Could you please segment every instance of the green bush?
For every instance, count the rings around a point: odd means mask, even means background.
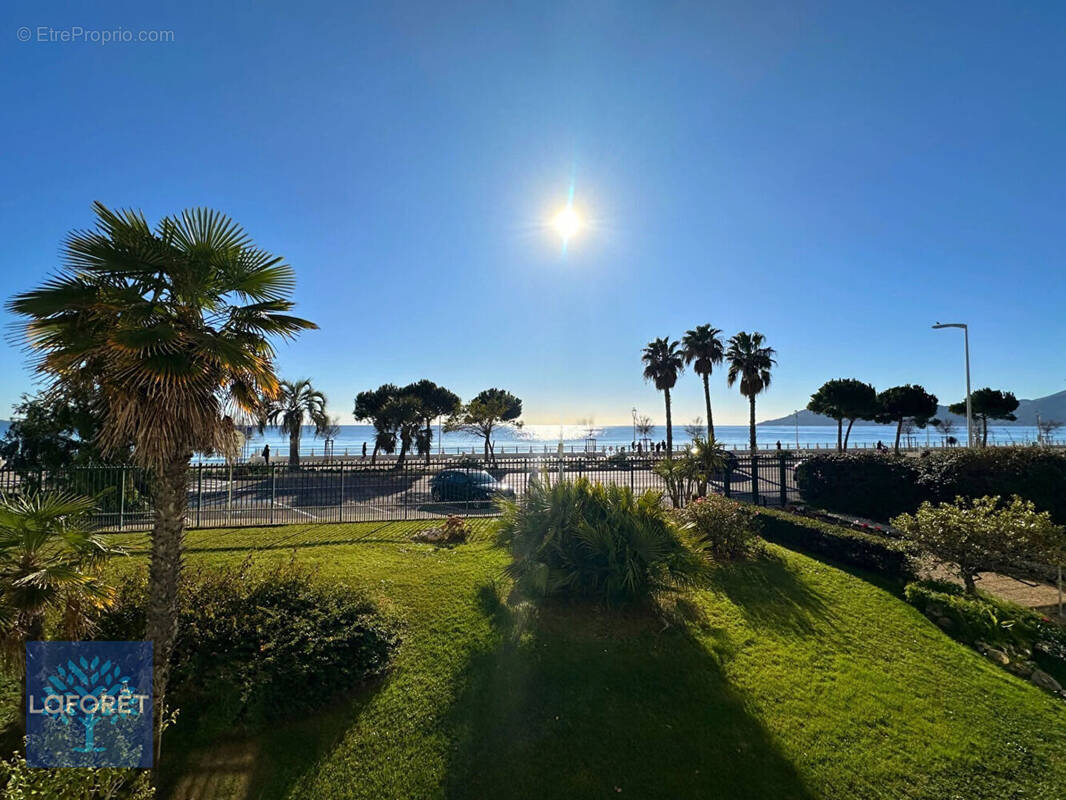
[[[169,704],[181,709],[181,719],[209,714],[213,722],[223,727],[235,725],[253,726],[281,717],[305,713],[323,705],[331,697],[385,671],[398,638],[394,630],[364,596],[347,587],[314,583],[309,573],[290,564],[262,573],[252,573],[247,563],[239,569],[202,572],[188,576],[182,583],[178,635],[173,656]],[[137,574],[120,585],[116,606],[100,620],[96,635],[101,640],[143,639],[146,602],[146,578]]]
[[[156,796],[147,771],[141,770],[106,768],[94,769],[43,769],[29,768],[21,756],[15,755],[0,764],[0,800],[31,800],[36,797],[45,800],[151,800]]]
[[[1027,660],[1031,658],[1044,669],[1061,677],[1066,673],[1066,630],[1036,612],[982,593],[972,594],[964,592],[961,586],[940,581],[923,581],[908,584],[904,594],[908,601],[955,638],[969,645],[985,644],[1003,650],[1014,660]]]
[[[919,458],[890,456],[874,453],[827,453],[809,457],[796,469],[796,482],[805,501],[820,508],[882,520],[915,510],[922,501],[945,502],[960,496],[968,498],[1017,495],[1034,503],[1038,510],[1048,511],[1056,522],[1066,524],[1066,453],[1037,447],[997,447],[978,449],[961,448],[935,451]]]
[[[922,550],[951,566],[970,592],[976,591],[974,581],[979,572],[998,572],[1019,577],[1031,577],[1039,564],[1061,563],[1066,552],[1066,535],[1061,527],[1055,525],[1047,512],[1037,512],[1033,503],[1014,497],[1003,504],[998,496],[972,499],[959,498],[953,503],[923,503],[914,514],[903,514],[893,519],[892,524],[901,531],[904,537]]]
[[[912,458],[868,453],[848,453],[844,454],[822,454],[809,457],[799,464],[795,473],[796,484],[804,501],[814,506],[842,513],[883,520],[903,511],[913,510],[925,498],[919,488]]]
[[[706,497],[697,498],[678,512],[678,519],[690,528],[700,545],[715,558],[721,560],[733,560],[749,554],[757,547],[759,523],[755,508],[713,493]]]
[[[522,501],[502,501],[501,541],[508,545],[515,560],[508,569],[521,588],[533,594],[575,596],[610,602],[646,599],[658,592],[694,582],[705,574],[706,561],[663,507],[659,493],[649,491],[637,496],[627,487],[591,483],[586,477],[571,481],[559,481],[551,485],[540,479],[532,481]]]
[[[908,547],[901,543],[885,537],[867,534],[847,528],[773,509],[758,509],[762,538],[790,548],[827,557],[835,561],[875,572],[893,579],[906,580],[913,576]]]

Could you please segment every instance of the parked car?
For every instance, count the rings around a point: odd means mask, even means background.
[[[434,502],[462,502],[487,504],[497,497],[515,498],[514,490],[499,481],[486,471],[478,470],[444,469],[430,479],[431,495]]]

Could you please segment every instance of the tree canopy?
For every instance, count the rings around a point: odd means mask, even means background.
[[[885,389],[877,397],[879,408],[875,421],[886,424],[893,423],[897,425],[894,450],[898,452],[901,433],[905,419],[923,429],[935,416],[938,408],[938,398],[919,385],[908,384]]]
[[[808,410],[831,418],[837,421],[838,433],[838,450],[846,450],[848,437],[856,419],[873,420],[879,411],[876,391],[873,386],[853,378],[828,380],[812,396],[807,406]],[[843,419],[849,420],[847,435],[842,435]]]
[[[512,393],[498,388],[490,388],[481,392],[466,404],[459,407],[448,419],[445,424],[445,429],[449,431],[462,431],[481,437],[484,441],[484,453],[486,458],[494,458],[494,450],[492,440],[493,433],[501,427],[521,427],[521,423],[518,419],[522,412],[522,401]]]
[[[981,439],[982,445],[987,445],[988,423],[989,419],[999,419],[1013,421],[1017,419],[1013,412],[1017,410],[1019,402],[1013,393],[984,387],[971,393],[971,414],[980,421],[982,426]],[[966,403],[965,399],[949,406],[949,411],[954,414],[966,415]]]

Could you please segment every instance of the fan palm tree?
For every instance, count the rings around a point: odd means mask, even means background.
[[[63,269],[37,289],[15,296],[7,308],[29,319],[26,330],[29,345],[40,354],[35,370],[60,385],[91,389],[104,419],[97,439],[106,455],[131,444],[134,462],[148,468],[152,479],[154,521],[151,539],[149,603],[146,632],[154,647],[154,699],[157,752],[171,656],[178,625],[178,585],[181,571],[188,468],[194,451],[232,451],[240,422],[261,419],[263,398],[273,399],[279,394],[271,337],[289,338],[316,325],[289,314],[295,275],[283,259],[257,248],[240,226],[218,212],[199,208],[161,219],[153,228],[137,211],[114,211],[95,203],[96,228],[70,233],[63,247]]]
[[[107,545],[103,539],[88,532],[87,518],[93,507],[91,500],[69,494],[49,493],[0,498],[0,652],[6,661],[21,666],[25,652],[25,642],[44,639],[46,613],[53,611],[60,615],[62,636],[68,639],[79,638],[90,628],[92,612],[113,603],[114,591],[100,580],[97,567],[109,556],[121,552]],[[18,669],[24,681],[26,671]]]
[[[276,427],[289,436],[289,467],[299,467],[299,449],[303,426],[308,419],[315,427],[315,436],[323,434],[331,423],[326,411],[326,396],[320,391],[315,389],[308,378],[292,382],[284,380],[279,382],[276,399],[268,402],[263,426],[268,425]]]
[[[771,368],[776,365],[774,348],[764,346],[765,338],[760,332],[739,332],[729,339],[725,358],[729,365],[727,380],[728,386],[732,386],[739,380],[740,393],[747,397],[750,405],[749,430],[750,449],[753,453],[756,448],[756,425],[755,418],[756,396],[769,387],[771,380]]]
[[[722,363],[724,355],[724,347],[720,336],[722,331],[706,323],[686,332],[681,341],[682,351],[686,364],[692,365],[694,371],[702,377],[707,415],[707,441],[715,440],[709,384],[709,379],[714,366]]]
[[[645,365],[643,373],[645,380],[652,381],[657,389],[664,392],[666,415],[667,458],[672,458],[673,445],[672,434],[672,415],[670,391],[675,385],[678,377],[684,368],[684,360],[677,341],[672,341],[668,338],[658,338],[649,343],[643,350],[642,361]]]

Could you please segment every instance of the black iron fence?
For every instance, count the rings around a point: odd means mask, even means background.
[[[650,489],[664,493],[668,502],[684,502],[655,467],[662,460],[647,456],[593,454],[586,456],[501,458],[485,464],[469,459],[408,460],[405,464],[356,462],[311,463],[296,468],[266,464],[193,465],[188,472],[187,525],[194,528],[257,526],[283,524],[429,519],[451,515],[488,516],[499,513],[493,500],[500,495],[521,499],[536,476],[551,480],[585,477],[595,482],[622,484],[638,492]],[[109,531],[150,529],[153,515],[149,478],[143,469],[131,466],[72,467],[60,473],[26,473],[0,467],[0,490],[7,494],[54,489],[75,491],[97,499],[96,526]],[[763,505],[782,505],[799,499],[793,473],[803,457],[786,451],[759,454],[729,454],[725,468],[710,476],[706,490]]]

